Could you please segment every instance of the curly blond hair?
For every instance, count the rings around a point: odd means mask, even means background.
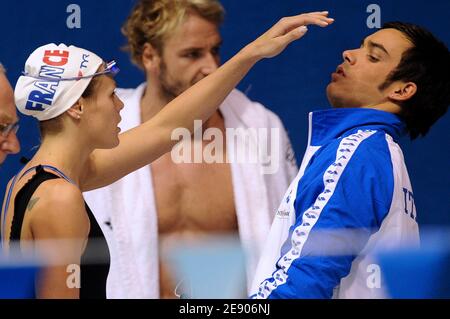
[[[223,6],[216,0],[139,0],[135,6],[121,29],[122,33],[127,39],[128,43],[123,47],[126,51],[130,52],[132,61],[139,67],[143,69],[142,60],[143,48],[146,43],[150,43],[159,53],[162,53],[164,42],[170,35],[184,20],[188,14],[193,13],[197,14],[201,17],[219,26],[223,21],[225,13]]]

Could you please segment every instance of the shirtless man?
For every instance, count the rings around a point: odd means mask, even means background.
[[[259,173],[262,164],[216,163],[174,163],[170,153],[163,156],[148,167],[130,175],[112,186],[86,195],[86,200],[97,213],[111,248],[111,269],[108,281],[108,298],[174,298],[177,294],[177,283],[163,257],[171,243],[213,234],[239,233],[244,250],[249,253],[246,268],[250,280],[260,254],[260,247],[269,229],[277,203],[297,171],[296,164],[285,129],[277,116],[259,104],[251,101],[236,89],[230,95],[219,110],[202,127],[203,131],[212,128],[219,129],[224,135],[227,127],[258,127],[275,128],[280,131],[280,146],[275,150],[281,162],[279,168],[275,173],[265,176]],[[215,71],[219,65],[219,52],[222,40],[218,29],[223,19],[224,12],[222,7],[216,0],[156,1],[139,1],[131,13],[122,30],[128,41],[128,46],[133,62],[146,73],[147,82],[132,90],[117,90],[126,107],[123,113],[122,130],[128,130],[153,117],[173,99],[198,81]],[[225,159],[228,154],[225,140],[222,149],[217,150]],[[245,175],[256,171],[254,179]],[[212,141],[202,141],[203,148]]]

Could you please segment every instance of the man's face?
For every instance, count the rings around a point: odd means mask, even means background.
[[[384,83],[388,76],[400,63],[403,53],[408,49],[412,47],[412,43],[399,31],[394,29],[383,29],[366,38],[360,48],[343,52],[344,61],[332,75],[332,80],[327,89],[327,95],[331,105],[335,107],[355,108],[356,107],[370,107],[389,101],[388,97],[392,89],[390,86],[380,91],[380,86]]]
[[[14,97],[12,88],[3,72],[0,72],[0,125],[16,123],[18,119],[14,102]],[[7,137],[3,136],[0,132],[0,164],[3,162],[8,154],[17,154],[20,150],[20,145],[15,132],[11,132]]]
[[[220,61],[219,53],[222,40],[218,30],[217,25],[192,13],[165,42],[163,49],[160,66],[159,81],[164,95],[171,100],[182,93],[196,83],[213,72],[218,68]]]

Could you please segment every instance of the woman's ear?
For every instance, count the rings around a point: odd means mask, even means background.
[[[68,115],[77,120],[80,120],[84,112],[84,107],[82,103],[83,103],[81,99],[80,99],[67,111]]]

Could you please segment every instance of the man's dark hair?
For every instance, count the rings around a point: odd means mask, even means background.
[[[405,122],[411,139],[426,135],[433,124],[447,112],[450,101],[450,54],[448,49],[445,44],[437,39],[433,34],[421,27],[413,24],[401,22],[388,22],[383,25],[382,29],[395,29],[403,33],[406,37],[413,45],[413,47],[405,51],[399,64],[386,79],[385,83],[381,85],[380,89],[384,89],[395,81],[412,82],[417,85],[417,92],[412,98],[406,101],[402,102],[400,115]]]

